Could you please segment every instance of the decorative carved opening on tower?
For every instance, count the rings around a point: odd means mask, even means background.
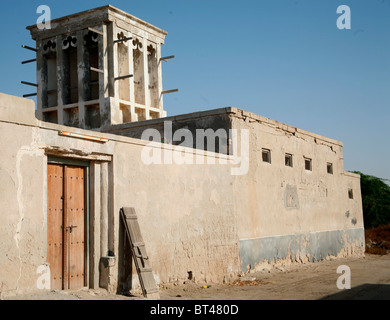
[[[28,27],[37,43],[37,49],[29,48],[37,53],[37,84],[31,84],[37,87],[37,117],[41,120],[89,129],[102,130],[116,124],[163,117],[167,114],[163,109],[163,94],[178,90],[164,91],[162,87],[161,70],[161,46],[164,42],[166,32],[111,6],[105,6],[77,14],[53,20],[51,30],[39,30],[36,25]],[[162,59],[166,62],[172,56]]]

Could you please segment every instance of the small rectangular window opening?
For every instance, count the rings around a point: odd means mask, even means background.
[[[329,174],[333,174],[333,164],[331,163],[327,163],[327,173]]]
[[[305,170],[312,171],[312,159],[308,158],[305,158]]]
[[[292,154],[285,154],[285,166],[292,167],[293,167],[293,158]]]
[[[348,189],[348,195],[349,199],[353,199],[353,190],[352,189]]]
[[[271,151],[268,149],[262,149],[262,161],[264,162],[271,163]]]

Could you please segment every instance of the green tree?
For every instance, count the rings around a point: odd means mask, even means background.
[[[353,172],[361,175],[361,188],[363,211],[364,220],[365,228],[371,228],[383,225],[390,223],[390,186],[383,181],[385,180],[374,176],[367,175],[357,171]]]

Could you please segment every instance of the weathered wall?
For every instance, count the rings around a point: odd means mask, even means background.
[[[34,106],[26,100],[1,94],[0,126],[2,154],[0,158],[1,206],[0,291],[4,296],[37,290],[37,268],[46,263],[47,217],[46,177],[48,155],[90,161],[91,165],[90,262],[90,286],[95,287],[100,282],[114,290],[118,286],[126,290],[136,278],[128,275],[129,267],[123,259],[123,231],[120,224],[119,209],[126,206],[135,207],[157,282],[166,282],[187,279],[189,270],[196,281],[222,281],[240,270],[234,199],[232,195],[231,178],[228,165],[144,165],[140,155],[146,143],[139,140],[94,132],[21,118],[26,112],[32,114]],[[109,138],[107,144],[58,135],[61,130]],[[109,254],[115,256],[112,267],[104,271],[103,279],[99,279],[100,258]],[[17,112],[9,114],[10,107]],[[186,151],[194,154],[192,149]]]
[[[230,164],[160,164],[145,165],[141,155],[148,142],[126,137],[45,123],[35,120],[33,103],[27,100],[0,94],[0,145],[2,152],[0,159],[0,293],[4,296],[37,290],[38,267],[46,263],[47,221],[47,156],[52,156],[88,161],[90,165],[90,185],[89,286],[93,288],[101,285],[113,291],[137,286],[135,271],[126,261],[127,255],[119,215],[120,207],[135,207],[157,282],[167,282],[187,279],[190,270],[194,280],[212,282],[228,281],[234,275],[272,259],[308,261],[324,258],[328,255],[361,254],[364,249],[364,238],[359,177],[342,171],[342,143],[286,126],[267,119],[232,108],[226,109],[232,129],[250,129],[250,167],[247,175],[233,177]],[[104,143],[59,135],[61,130],[109,139]],[[272,164],[262,162],[261,148],[272,149]],[[284,167],[284,152],[294,154],[294,168]],[[303,165],[303,156],[313,158],[313,171],[305,172]],[[326,162],[333,162],[333,175],[326,174]],[[207,153],[208,158],[220,159],[227,156],[221,154]],[[199,155],[200,150],[186,149],[185,153],[192,156]],[[171,146],[159,143],[156,150],[167,151]],[[348,199],[348,187],[353,189],[355,199]]]
[[[236,208],[239,219],[238,228],[240,243],[240,255],[243,271],[247,270],[248,264],[252,268],[261,261],[283,260],[310,261],[322,259],[329,255],[337,256],[353,250],[361,254],[364,247],[364,238],[359,176],[344,171],[343,165],[342,142],[334,140],[293,127],[244,111],[230,107],[148,121],[120,125],[111,127],[110,132],[126,136],[141,138],[142,132],[147,128],[155,128],[164,137],[164,121],[172,122],[173,131],[184,128],[190,131],[195,136],[197,129],[223,129],[250,130],[250,168],[248,174],[234,178],[234,195],[238,195]],[[262,148],[271,150],[271,164],[262,162]],[[284,159],[286,153],[293,155],[293,167],[285,166]],[[304,157],[312,159],[312,171],[305,170]],[[327,173],[327,163],[333,163],[333,174]],[[354,190],[354,199],[348,199],[348,189]],[[232,149],[232,137],[224,144]],[[164,141],[168,143],[180,145],[181,141]],[[226,153],[227,149],[219,148],[217,152]]]
[[[277,260],[310,261],[324,259],[328,255],[336,256],[353,252],[361,255],[364,251],[364,235],[360,188],[360,176],[344,172],[343,166],[342,143],[261,117],[238,109],[233,118],[233,129],[250,129],[250,168],[247,176],[237,176],[234,182],[234,192],[240,192],[241,205],[237,207],[239,219],[237,228],[240,241],[240,257],[242,261],[242,268],[246,271],[248,267],[255,268],[259,262]],[[263,148],[271,150],[271,163],[263,162],[261,152]],[[293,167],[285,166],[285,153],[293,154]],[[304,157],[312,158],[312,171],[305,170]],[[327,174],[327,162],[333,163],[333,174]],[[348,188],[353,188],[354,199],[348,199]]]
[[[145,243],[148,244],[148,251],[153,260],[153,265],[160,282],[169,282],[187,279],[190,270],[195,280],[220,282],[239,270],[238,247],[234,199],[232,195],[232,188],[230,175],[227,166],[207,165],[157,165],[145,166],[140,160],[139,148],[135,148],[127,144],[117,144],[115,151],[116,156],[114,161],[115,173],[114,185],[115,191],[115,206],[114,213],[118,215],[120,207],[132,206],[137,209]],[[120,281],[132,281],[121,277]],[[124,167],[123,162],[130,165]]]
[[[152,128],[158,131],[164,143],[175,145],[183,145],[184,139],[177,140],[171,135],[169,133],[164,124],[165,123],[169,123],[172,129],[172,134],[181,129],[189,130],[194,138],[197,134],[197,130],[212,130],[215,132],[220,129],[227,131],[232,128],[230,113],[232,112],[232,108],[221,108],[217,109],[174,116],[173,116],[150,120],[127,123],[111,126],[103,132],[111,133],[134,138],[141,139],[145,130]],[[223,137],[220,142],[217,138],[215,147],[212,151],[225,154],[228,154],[229,141]],[[192,144],[187,147],[197,148],[196,139],[194,139]],[[207,141],[205,138],[205,150],[207,150]]]
[[[33,187],[39,185],[43,186],[43,175],[36,173],[44,170],[43,153],[33,145],[37,135],[37,131],[34,127],[26,126],[20,126],[7,122],[1,122],[0,129],[0,146],[1,150],[0,163],[0,199],[1,204],[0,243],[0,294],[5,292],[14,291],[22,292],[32,285],[28,276],[35,273],[34,265],[41,264],[45,256],[45,247],[41,245],[45,240],[45,218],[42,210],[36,210],[43,207],[43,188],[37,189]],[[15,121],[31,125],[35,124],[34,115],[34,103],[27,100],[0,94],[0,118],[9,121]]]

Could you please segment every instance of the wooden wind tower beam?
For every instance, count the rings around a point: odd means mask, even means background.
[[[22,45],[22,48],[32,51],[37,52],[37,49],[24,45]],[[36,57],[35,59],[26,60],[21,62],[22,64],[26,64],[30,63],[35,62],[37,61]],[[28,85],[36,87],[39,85],[28,82],[22,81],[20,82],[23,84]],[[37,96],[37,93],[31,93],[29,94],[24,94],[23,97],[25,98],[35,96]]]
[[[172,93],[177,92],[180,90],[178,89],[174,89],[170,90],[163,90],[161,93],[162,95]],[[164,61],[167,62],[167,60],[175,58],[175,56],[173,55],[170,56],[162,57],[161,56],[160,61]]]

